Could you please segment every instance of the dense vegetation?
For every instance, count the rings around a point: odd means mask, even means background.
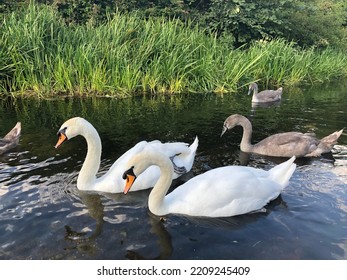
[[[41,95],[62,93],[77,94],[97,93],[115,95],[125,95],[140,92],[161,92],[166,93],[189,92],[231,92],[252,81],[259,80],[264,84],[281,85],[291,85],[304,82],[320,82],[347,76],[347,57],[344,50],[346,43],[346,8],[341,1],[329,1],[313,0],[315,7],[300,1],[251,1],[247,0],[223,1],[214,0],[208,1],[162,1],[88,1],[84,0],[42,1],[50,5],[40,5],[36,2],[28,5],[25,1],[17,1],[17,6],[9,5],[10,1],[0,1],[0,10],[3,14],[3,21],[0,27],[0,91],[15,94],[29,91]]]
[[[36,0],[36,3],[41,3],[51,5],[56,8],[62,18],[68,23],[87,24],[97,24],[105,21],[116,12],[124,13],[136,11],[144,18],[154,17],[179,18],[184,22],[188,20],[196,23],[200,26],[221,34],[226,33],[232,35],[236,47],[252,41],[267,38],[282,38],[288,41],[294,41],[300,46],[312,47],[310,46],[321,47],[329,46],[338,47],[347,47],[347,4],[345,0],[269,0],[265,1],[257,0],[154,0],[150,1],[144,0]],[[0,0],[0,12],[17,11],[20,6],[26,7],[31,1],[27,0]]]

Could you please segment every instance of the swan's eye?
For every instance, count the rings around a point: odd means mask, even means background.
[[[133,165],[131,168],[124,172],[122,177],[123,179],[128,181],[129,180],[128,175],[130,175],[134,177],[136,177],[133,171],[134,167]]]
[[[61,129],[57,132],[57,135],[63,134],[64,136],[66,133],[67,127],[65,127]]]

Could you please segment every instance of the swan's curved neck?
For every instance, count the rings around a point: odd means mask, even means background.
[[[254,84],[252,90],[253,88],[253,93],[255,96],[258,92],[258,85],[256,84]]]
[[[157,215],[164,215],[168,213],[167,207],[165,202],[165,197],[172,182],[173,172],[173,165],[169,158],[163,155],[164,156],[157,157],[153,160],[151,165],[157,165],[160,169],[160,176],[158,180],[154,186],[149,196],[148,203],[149,208],[151,212]]]
[[[242,151],[247,152],[251,152],[252,148],[253,150],[253,145],[251,144],[252,130],[252,126],[249,120],[245,118],[242,119],[237,123],[242,126],[243,130],[242,141],[241,139],[240,147]]]
[[[77,181],[77,185],[79,189],[89,190],[93,189],[93,185],[95,184],[96,176],[100,166],[100,163],[102,148],[100,137],[94,127],[89,126],[84,128],[84,132],[80,134],[86,139],[87,145],[87,154],[84,162],[79,174]]]

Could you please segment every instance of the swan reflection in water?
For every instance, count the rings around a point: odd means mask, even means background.
[[[78,191],[79,195],[82,201],[85,205],[91,218],[93,218],[96,222],[95,227],[89,235],[87,231],[79,231],[75,230],[69,225],[65,225],[65,240],[75,243],[67,249],[72,250],[77,250],[94,256],[96,248],[96,239],[102,235],[105,221],[105,207],[103,203],[103,196],[97,193],[86,192],[84,191]],[[148,212],[147,218],[148,218],[147,222],[150,226],[150,232],[154,233],[158,238],[159,248],[160,251],[158,256],[153,259],[168,259],[172,252],[171,236],[170,235],[165,228],[163,220]],[[132,201],[132,204],[138,205],[139,203],[141,207],[145,207],[146,199],[149,194],[145,191],[140,191],[138,192],[133,192],[130,196],[126,196],[123,194],[106,194],[106,196],[112,200],[121,201],[121,198],[127,198],[123,201]],[[134,250],[128,249],[124,258],[131,259],[145,259],[147,258]],[[125,235],[120,234],[121,238],[124,239]],[[125,241],[121,239],[121,243]]]
[[[141,250],[142,244],[138,246],[140,250],[134,245],[138,239],[135,241],[128,240],[132,237],[121,231],[117,238],[121,244],[125,243],[127,238],[129,244],[124,255],[124,259],[135,259],[139,260],[150,259],[170,259],[173,251],[172,238],[167,228],[179,226],[181,231],[185,232],[185,226],[195,225],[199,227],[210,228],[232,231],[237,230],[257,221],[270,213],[275,207],[287,207],[281,196],[274,200],[266,206],[266,209],[253,213],[239,216],[223,218],[216,218],[194,217],[170,214],[164,217],[157,216],[151,213],[147,208],[147,203],[148,191],[144,191],[134,192],[126,196],[122,194],[107,194],[105,203],[105,194],[93,193],[92,192],[78,191],[78,194],[81,200],[87,208],[89,216],[95,220],[95,226],[91,231],[81,230],[77,230],[70,225],[65,225],[65,240],[71,244],[64,249],[67,250],[76,250],[92,257],[96,255],[98,250],[97,239],[101,239],[105,238],[103,229],[108,219],[104,214],[110,211],[107,207],[108,200],[120,202],[127,207],[133,207],[135,215],[138,211],[140,217],[144,213],[137,208],[146,208],[145,220],[137,221],[135,227],[147,224],[150,226],[149,232],[154,235],[157,240],[158,248],[157,254],[153,256],[146,249]],[[142,229],[137,232],[137,236],[148,233]],[[194,237],[186,236],[190,242],[194,241]]]
[[[252,103],[251,108],[251,116],[254,116],[257,110],[263,108],[263,109],[270,108],[279,108],[281,105],[281,100],[278,100],[276,101],[264,103]]]

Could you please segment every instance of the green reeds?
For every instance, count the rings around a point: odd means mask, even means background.
[[[280,39],[267,42],[256,42],[247,49],[232,49],[224,37],[222,41],[195,25],[185,24],[176,19],[170,20],[159,18],[142,19],[133,14],[128,15],[116,14],[104,24],[97,26],[88,25],[82,26],[65,24],[52,7],[31,4],[27,10],[6,16],[0,28],[0,91],[14,94],[32,92],[38,95],[63,94],[83,95],[94,94],[106,94],[116,96],[124,96],[142,92],[163,93],[196,92],[232,92],[252,81],[259,80],[265,84],[290,85],[303,82],[323,82],[330,79],[347,75],[347,59],[345,54],[332,50],[327,50],[320,52],[313,50],[301,50],[293,44]]]
[[[347,73],[346,69],[347,61],[347,55],[341,51],[330,49],[329,48],[322,51],[311,49],[301,49],[292,42],[286,42],[283,38],[270,41],[261,41],[257,42],[250,47],[248,51],[251,59],[262,54],[258,62],[257,66],[252,73],[251,78],[255,80],[261,80],[263,84],[282,85],[296,85],[305,82],[315,83],[320,82],[326,82],[330,80],[342,77],[346,77]]]

